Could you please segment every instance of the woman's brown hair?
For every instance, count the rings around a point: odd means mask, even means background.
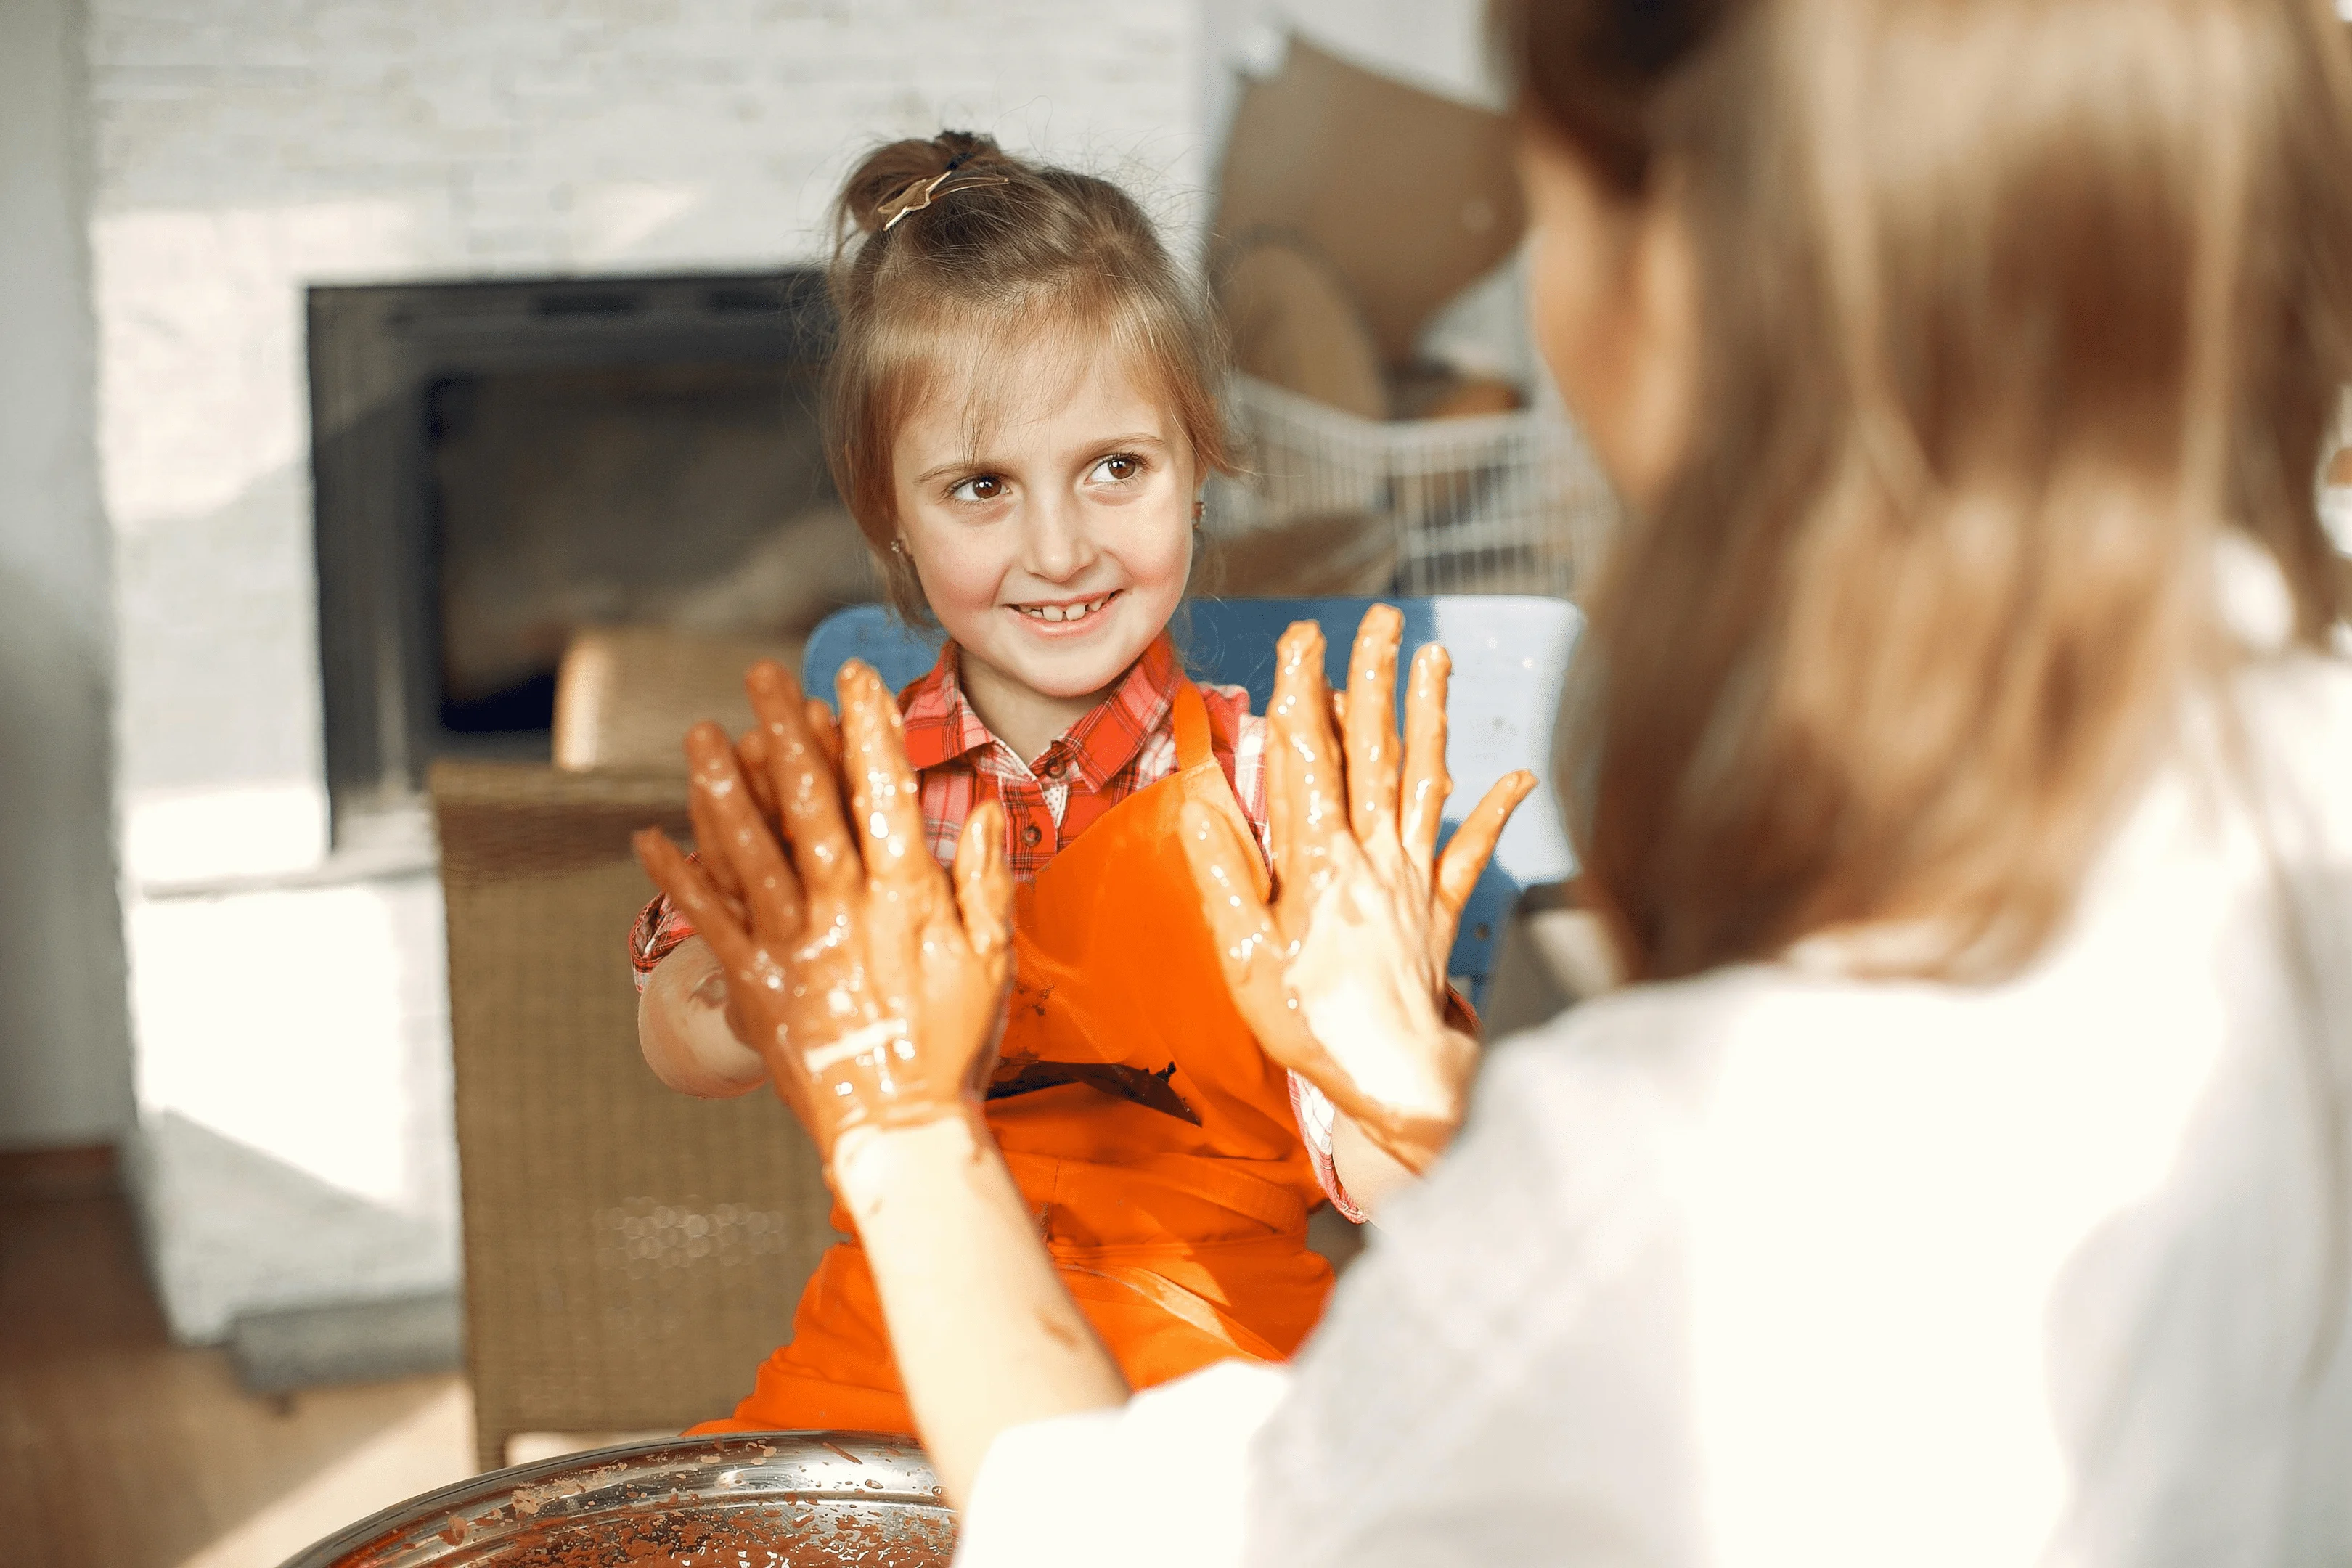
[[[1074,352],[1107,342],[1158,392],[1190,447],[1197,478],[1234,469],[1220,400],[1225,361],[1224,339],[1197,287],[1174,263],[1145,213],[1129,196],[1104,179],[1010,157],[984,136],[950,132],[876,148],[851,174],[835,204],[835,248],[827,283],[838,326],[825,385],[826,445],[835,486],[875,553],[891,606],[911,620],[929,616],[909,558],[891,548],[898,534],[890,449],[900,424],[945,385],[975,390],[986,382],[981,368],[1055,331]]]
[[[2224,531],[2242,530],[2274,556],[2293,591],[2297,637],[2318,645],[2338,609],[2314,489],[2352,350],[2352,58],[2324,0],[1505,0],[1495,13],[1530,132],[1561,141],[1622,196],[1673,201],[1700,261],[1701,361],[1692,447],[1656,512],[1628,529],[1590,605],[1590,683],[1564,731],[1561,775],[1592,781],[1579,833],[1593,900],[1617,922],[1636,973],[1662,978],[1778,953],[1811,933],[1899,921],[1918,940],[1884,959],[1890,971],[1960,976],[2013,970],[2044,944],[2189,689],[2230,657],[2211,613],[2210,565]]]

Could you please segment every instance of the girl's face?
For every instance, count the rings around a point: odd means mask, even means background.
[[[1110,689],[1162,629],[1178,605],[1191,568],[1195,471],[1184,434],[1113,351],[1044,343],[996,368],[1001,376],[981,391],[981,419],[961,397],[932,398],[897,431],[892,457],[899,533],[933,613],[964,652],[963,683],[989,718],[985,692],[1081,704]]]

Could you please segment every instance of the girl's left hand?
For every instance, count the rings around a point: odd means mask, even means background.
[[[1449,658],[1440,646],[1423,647],[1412,663],[1402,756],[1394,722],[1396,665],[1403,617],[1391,605],[1373,605],[1359,626],[1345,702],[1333,703],[1323,682],[1324,639],[1312,622],[1295,623],[1280,641],[1267,760],[1273,901],[1265,900],[1255,853],[1225,818],[1190,804],[1182,814],[1186,847],[1236,1004],[1272,1059],[1312,1081],[1389,1153],[1415,1172],[1427,1168],[1459,1127],[1478,1052],[1476,1041],[1444,1023],[1445,966],[1461,913],[1509,816],[1536,784],[1532,774],[1517,771],[1493,785],[1439,856],[1436,845],[1450,784],[1444,763]],[[1332,728],[1335,706],[1345,729],[1344,745]]]
[[[807,1127],[827,1162],[850,1131],[973,1114],[992,1064],[1012,972],[1012,886],[1001,807],[983,802],[966,821],[951,880],[927,847],[916,780],[906,758],[897,707],[876,674],[855,661],[841,672],[840,767],[846,775],[847,813],[831,748],[790,675],[763,661],[745,679],[761,726],[740,755],[716,724],[698,724],[687,738],[701,865],[691,862],[657,829],[635,836],[640,861],[716,953],[725,976],[729,1024],[766,1058],[779,1092]],[[789,863],[770,822],[779,820],[791,852]],[[765,775],[752,784],[744,761]]]

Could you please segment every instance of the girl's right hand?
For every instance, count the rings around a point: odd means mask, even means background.
[[[1000,808],[984,802],[965,823],[952,880],[928,851],[915,777],[907,763],[895,703],[872,670],[854,661],[842,673],[841,779],[831,745],[789,674],[765,661],[746,678],[762,739],[740,758],[716,724],[698,725],[687,737],[700,864],[688,861],[657,829],[638,834],[635,844],[643,865],[709,944],[725,973],[728,1018],[735,1033],[764,1056],[780,1094],[805,1124],[828,1162],[848,1132],[973,1113],[991,1064],[1011,974],[1013,893]],[[780,822],[792,853],[788,863],[771,822]]]
[[[1323,681],[1324,637],[1314,622],[1294,623],[1280,641],[1267,754],[1273,900],[1255,853],[1227,820],[1194,804],[1181,815],[1186,847],[1235,1003],[1271,1058],[1310,1080],[1387,1152],[1414,1171],[1423,1170],[1450,1142],[1464,1112],[1479,1047],[1444,1021],[1445,966],[1462,911],[1510,815],[1537,782],[1523,770],[1496,782],[1438,855],[1435,849],[1447,794],[1445,698],[1451,661],[1440,646],[1423,647],[1412,663],[1402,756],[1394,723],[1396,665],[1403,617],[1386,605],[1369,609],[1358,631],[1345,703],[1334,705]],[[1345,727],[1344,745],[1332,726],[1335,705]]]

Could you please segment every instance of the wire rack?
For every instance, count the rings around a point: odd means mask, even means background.
[[[1613,531],[1619,512],[1613,494],[1582,435],[1555,408],[1445,419],[1380,422],[1357,417],[1252,378],[1236,377],[1230,405],[1249,471],[1215,488],[1209,523],[1212,532],[1231,539],[1319,521],[1358,519],[1366,535],[1392,541],[1393,573],[1388,590],[1403,595],[1504,593],[1576,597]]]

